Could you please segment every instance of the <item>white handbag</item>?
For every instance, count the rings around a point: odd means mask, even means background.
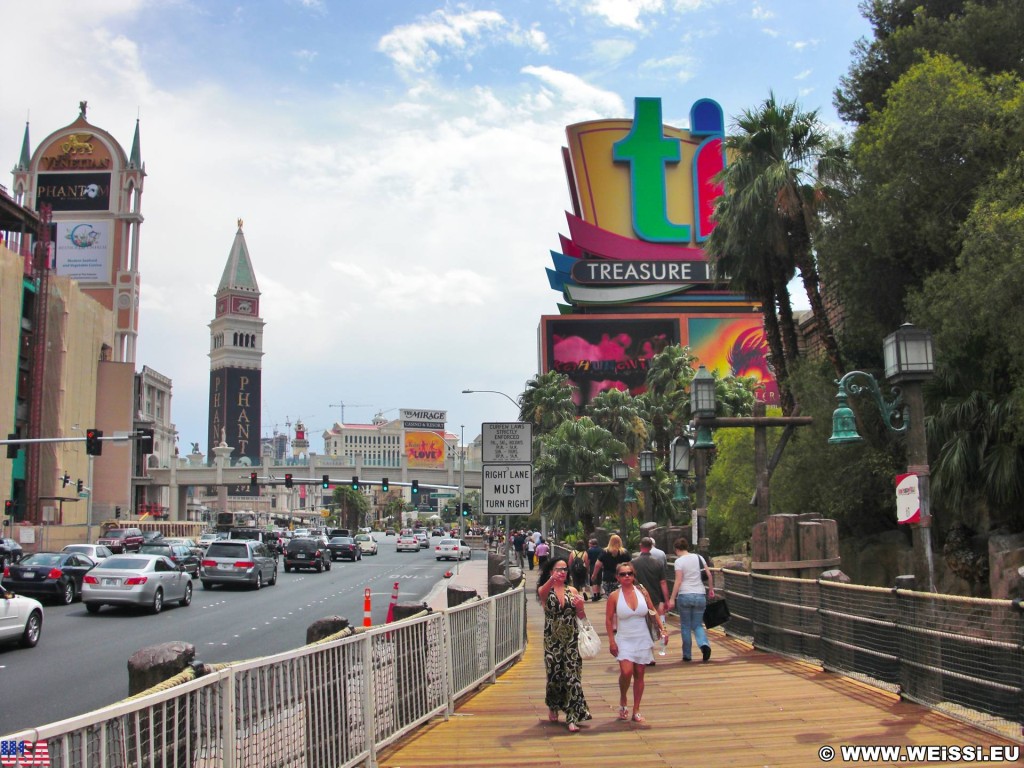
[[[578,637],[578,647],[580,655],[582,659],[591,659],[596,657],[600,653],[601,647],[601,641],[600,637],[588,618],[583,618],[577,617]]]

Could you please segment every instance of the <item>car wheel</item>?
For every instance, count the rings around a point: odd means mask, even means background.
[[[162,589],[158,588],[155,593],[150,608],[150,612],[153,614],[158,614],[162,611],[163,605],[163,593]]]
[[[93,602],[89,602],[85,603],[85,607],[88,613],[95,614],[99,612],[103,604]]]
[[[21,646],[27,648],[36,647],[41,635],[42,616],[39,611],[33,611],[29,616],[24,629],[20,642]]]
[[[318,560],[315,567],[316,572],[321,573],[324,569],[324,561],[322,560]]]
[[[59,598],[60,603],[64,605],[69,605],[74,601],[75,593],[74,583],[70,582],[64,586]]]
[[[274,586],[277,582],[277,569],[275,563],[275,567],[268,583],[269,586]]]
[[[291,571],[291,566],[290,566],[286,564],[284,567],[284,571],[287,573],[290,573]]]
[[[208,590],[213,589],[213,584],[206,580],[202,580],[201,583],[204,590]]]
[[[325,570],[330,571],[331,569],[331,562],[327,562],[326,565]]]
[[[180,599],[180,604],[183,608],[189,606],[192,600],[193,592],[193,587],[191,582],[187,582],[185,586],[185,591],[184,596]]]
[[[259,591],[262,587],[262,575],[258,569],[257,571],[255,581],[253,586],[254,590]]]

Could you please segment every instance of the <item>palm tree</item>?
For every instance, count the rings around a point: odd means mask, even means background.
[[[844,373],[838,346],[820,291],[820,279],[814,253],[814,240],[818,232],[820,215],[837,201],[849,175],[847,148],[828,133],[815,111],[801,112],[796,103],[779,104],[772,93],[756,110],[745,110],[735,122],[736,132],[724,140],[729,163],[716,179],[724,184],[723,199],[716,207],[716,228],[724,224],[727,230],[713,243],[714,252],[721,256],[727,246],[735,250],[737,260],[760,259],[767,264],[733,265],[741,275],[760,277],[759,287],[764,291],[768,279],[774,293],[773,308],[781,295],[780,286],[790,263],[799,271],[822,343],[837,376]],[[739,244],[740,237],[749,241],[745,247]]]
[[[576,418],[576,407],[574,403],[574,386],[566,375],[553,371],[536,375],[527,382],[525,391],[519,396],[520,408],[519,421],[531,423],[533,436],[533,456],[538,457],[543,447],[541,438],[564,422]]]
[[[603,427],[626,446],[626,456],[635,456],[646,447],[648,440],[648,432],[647,425],[642,416],[639,401],[626,390],[610,389],[602,392],[593,398],[586,408],[586,413],[597,426]]]
[[[534,466],[535,505],[561,530],[570,530],[579,522],[583,523],[584,534],[589,534],[594,528],[594,519],[615,508],[616,496],[614,487],[581,489],[572,496],[565,495],[565,484],[572,481],[607,480],[611,463],[626,452],[626,445],[615,438],[608,430],[598,426],[586,415],[577,419],[568,419],[541,438],[543,449],[539,453]]]
[[[690,404],[689,389],[694,373],[696,358],[688,348],[677,345],[666,348],[651,359],[646,379],[647,391],[639,397],[642,413],[648,424],[651,442],[662,462],[666,459],[672,439],[681,434],[690,419]]]

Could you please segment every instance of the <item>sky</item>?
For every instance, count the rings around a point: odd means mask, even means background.
[[[515,420],[518,411],[500,394],[462,394],[463,389],[494,390],[515,398],[538,371],[538,320],[564,299],[548,286],[549,250],[557,250],[570,201],[560,153],[567,125],[587,120],[632,117],[634,97],[661,97],[665,124],[683,128],[694,100],[708,97],[721,103],[728,122],[774,93],[780,100],[796,100],[837,130],[845,130],[832,105],[832,93],[849,67],[853,45],[871,31],[854,0],[498,0],[449,4],[428,0],[50,0],[35,2],[2,1],[7,74],[0,103],[0,158],[15,166],[28,120],[32,151],[46,136],[73,122],[84,99],[90,123],[111,133],[128,152],[138,117],[146,178],[141,209],[141,317],[137,361],[173,379],[172,415],[183,452],[194,440],[206,446],[210,332],[216,291],[240,218],[260,289],[264,334],[262,425],[265,438],[302,419],[311,434],[311,450],[322,452],[321,432],[343,417],[346,423],[368,423],[377,412],[394,419],[402,408],[446,410],[448,430],[471,442],[484,422]]]

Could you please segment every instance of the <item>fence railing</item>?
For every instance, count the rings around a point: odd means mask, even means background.
[[[380,627],[358,630],[351,635],[264,658],[233,664],[177,686],[120,703],[75,718],[1,737],[3,742],[46,742],[52,768],[134,768],[141,765],[168,768],[336,768],[361,764],[374,767],[378,751],[434,716],[451,714],[458,697],[495,676],[525,650],[525,591],[519,589]]]
[[[983,599],[774,576],[722,569],[716,573],[716,589],[726,593],[732,619],[723,627],[728,634],[750,640],[756,648],[812,660],[828,670],[847,674],[997,734],[1021,742],[1024,719],[1024,614],[1020,601]]]

